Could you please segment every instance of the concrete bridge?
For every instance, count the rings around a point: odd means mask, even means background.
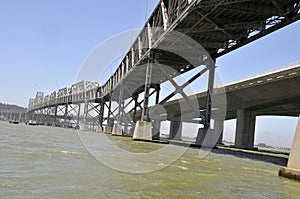
[[[231,83],[226,85],[220,89],[216,88],[213,94],[213,98],[226,97],[226,113],[225,120],[228,120],[237,118],[236,130],[235,147],[242,148],[253,149],[254,143],[255,121],[256,116],[268,115],[281,116],[291,116],[298,117],[300,112],[300,91],[299,87],[300,83],[300,62],[298,63],[292,64],[284,68]],[[170,126],[182,126],[181,122],[198,123],[194,115],[189,113],[189,110],[183,110],[178,108],[186,103],[183,98],[165,103],[164,107],[168,115],[168,120],[172,121]],[[205,100],[207,96],[207,92],[200,92],[191,96],[191,98],[196,98],[199,104],[199,108],[201,109],[205,108]],[[172,135],[173,129],[171,128],[170,133],[172,138],[176,135]],[[164,114],[163,110],[158,114]],[[181,135],[177,135],[179,139],[180,139]],[[176,121],[173,117],[178,118]],[[222,120],[218,122],[224,122]]]
[[[91,123],[104,131],[119,135],[124,133],[133,134],[133,138],[144,139],[157,138],[160,127],[159,123],[163,120],[172,120],[171,129],[176,129],[177,135],[182,121],[192,122],[196,121],[203,126],[198,134],[199,138],[206,134],[212,127],[212,120],[219,121],[218,125],[222,125],[223,119],[238,118],[238,128],[241,133],[237,134],[237,146],[245,148],[251,148],[252,134],[255,119],[255,115],[266,113],[279,113],[284,114],[284,107],[288,107],[290,103],[288,99],[271,100],[281,96],[274,92],[268,97],[258,93],[266,91],[267,82],[273,82],[273,79],[282,79],[275,77],[269,77],[269,81],[261,79],[251,82],[238,83],[232,87],[225,87],[228,94],[227,100],[228,111],[224,107],[224,97],[218,98],[224,92],[219,88],[214,88],[215,74],[215,66],[214,61],[219,57],[298,20],[300,16],[300,0],[196,0],[161,0],[135,40],[113,75],[101,86],[97,82],[83,81],[45,96],[43,92],[38,92],[35,98],[30,100],[28,108],[28,118],[49,124],[66,126],[70,124],[83,128],[91,127]],[[188,96],[185,90],[188,85],[205,75],[209,78],[206,83],[207,90],[197,96]],[[170,82],[175,89],[160,100],[161,90],[160,86],[166,82]],[[181,114],[176,112],[177,103],[170,100],[178,94],[182,95]],[[191,78],[179,85],[175,80],[188,72],[194,73]],[[167,110],[166,117],[161,117],[159,106]],[[276,81],[274,81],[274,88],[281,93],[286,92],[276,88]],[[259,103],[260,99],[267,103]],[[150,103],[154,96],[154,103]],[[192,115],[185,115],[185,113],[192,113]],[[157,107],[151,110],[150,106]],[[250,100],[257,97],[256,101]]]

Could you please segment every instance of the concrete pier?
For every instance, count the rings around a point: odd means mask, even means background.
[[[137,121],[134,132],[133,137],[134,140],[152,140],[152,129],[151,122],[143,121]]]
[[[217,130],[216,134],[218,134],[215,136],[218,136],[217,144],[222,144],[223,140],[223,134],[224,124],[224,120],[215,120],[214,124],[214,128],[216,132]]]
[[[97,126],[95,131],[98,133],[103,133],[102,127],[100,126],[98,126],[98,128]]]
[[[104,126],[104,128],[103,132],[107,134],[111,134],[111,127],[109,126]]]
[[[169,138],[173,140],[181,140],[182,134],[182,122],[178,121],[171,121],[170,123]]]
[[[123,135],[123,133],[122,126],[119,124],[114,124],[112,131],[112,135]]]
[[[235,147],[239,148],[248,149],[254,149],[254,140],[255,130],[256,114],[254,110],[240,109],[238,109],[237,112],[236,132],[235,139]]]
[[[293,141],[292,147],[290,153],[288,162],[287,167],[281,168],[279,171],[279,176],[280,176],[300,181],[300,150],[299,152],[300,144],[300,117],[299,115],[298,123]]]
[[[200,147],[211,148],[215,147],[218,143],[220,136],[220,132],[218,132],[214,129],[207,129],[199,128],[197,137],[195,145]]]

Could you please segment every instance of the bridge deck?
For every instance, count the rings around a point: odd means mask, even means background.
[[[236,118],[237,109],[239,108],[256,110],[256,115],[268,115],[291,116],[299,117],[300,107],[300,91],[299,87],[300,83],[300,63],[295,64],[295,65],[269,73],[256,76],[228,84],[221,89],[216,89],[214,97],[217,99],[225,93],[227,102],[226,119],[231,119]],[[167,102],[164,106],[166,110],[174,115],[181,113],[184,120],[193,122],[193,115],[188,114],[188,111],[183,111],[178,109],[179,105],[185,103],[183,99]],[[202,109],[205,107],[206,92],[200,92],[191,96],[191,98],[196,98],[199,104],[199,108]],[[216,102],[214,108],[220,108]]]
[[[86,88],[79,93],[74,94],[73,87],[65,89],[60,96],[55,93],[48,96],[47,99],[40,96],[38,100],[33,100],[29,107],[29,111],[31,111],[60,104],[73,103],[81,103],[86,101],[107,100],[107,96],[113,91],[118,93],[119,86],[121,81],[125,81],[130,89],[136,82],[144,80],[145,70],[138,66],[148,63],[150,49],[154,54],[156,63],[166,65],[174,70],[167,74],[175,76],[189,71],[188,65],[197,66],[197,62],[193,63],[176,54],[164,49],[164,46],[181,46],[183,50],[192,47],[189,43],[184,43],[179,39],[174,41],[169,38],[173,30],[188,36],[199,43],[207,52],[214,59],[263,36],[296,21],[300,18],[299,7],[300,9],[300,0],[201,0],[161,0],[148,20],[115,72],[104,85],[90,89]],[[153,82],[161,82],[166,81],[165,77],[162,75],[153,77]],[[201,51],[189,56],[198,59],[199,55],[206,53]],[[130,97],[125,91],[124,98]],[[176,75],[173,71],[177,71]],[[133,75],[135,70],[134,79]]]

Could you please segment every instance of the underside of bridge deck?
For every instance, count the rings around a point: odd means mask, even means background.
[[[216,110],[225,111],[221,103],[212,104],[216,101],[212,99],[215,71],[215,60],[219,57],[298,20],[300,16],[300,0],[161,0],[150,17],[116,70],[104,85],[85,81],[75,84],[70,88],[61,89],[44,98],[40,92],[28,107],[30,113],[53,107],[66,105],[63,113],[68,114],[69,103],[84,104],[85,109],[83,117],[86,123],[91,122],[97,125],[113,127],[113,123],[123,126],[123,130],[129,126],[133,129],[137,118],[137,109],[141,110],[140,119],[144,122],[162,121],[162,118],[149,118],[149,98],[156,92],[159,97],[159,90],[152,91],[152,85],[160,85],[168,81],[175,89],[164,98],[157,97],[154,104],[162,109],[175,95],[180,94],[186,106],[182,111],[195,114],[186,120],[195,122],[194,118],[198,118],[198,122],[208,129],[212,118],[222,120]],[[204,75],[208,77],[206,94],[196,99],[196,103],[185,93],[184,88],[199,78]],[[169,103],[169,107],[165,120],[175,121],[174,128],[181,127],[176,122],[183,122],[182,113],[178,113],[176,107],[172,109]],[[192,70],[198,67],[194,76],[180,85],[173,79]],[[130,112],[124,111],[130,102],[134,104]],[[134,118],[125,119],[133,114]],[[159,128],[159,124],[151,125]],[[89,114],[90,110],[97,113]],[[178,106],[177,102],[172,106]],[[69,118],[65,115],[65,121]],[[139,96],[143,94],[142,100]],[[114,108],[113,104],[118,104]],[[81,117],[79,113],[77,118]]]

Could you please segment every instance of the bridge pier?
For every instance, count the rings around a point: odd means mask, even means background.
[[[223,136],[223,132],[224,120],[214,120],[214,123],[213,128],[199,128],[197,137],[196,141],[196,145],[206,147],[214,147],[218,144],[222,144]]]
[[[105,102],[105,104],[107,107],[107,124],[104,128],[104,133],[109,134],[111,134],[112,130],[112,127],[114,122],[112,118],[111,119],[111,115],[113,115],[111,109],[112,101],[111,97],[112,98],[111,94],[110,92],[109,97],[108,106]]]
[[[77,117],[75,129],[80,129],[80,118],[81,108],[81,104],[80,103],[76,106],[78,106],[77,115]]]
[[[112,131],[112,135],[123,135],[122,125],[118,123],[117,123],[115,124],[114,125]]]
[[[144,100],[142,112],[141,119],[140,121],[137,121],[134,132],[133,137],[134,140],[152,140],[153,138],[151,119],[149,117],[149,99],[151,94],[150,93],[151,82],[152,70],[152,63],[154,59],[154,55],[152,50],[149,54],[148,57],[148,62],[146,70],[145,86],[144,91]],[[151,48],[151,34],[148,30],[148,36],[150,39],[149,47]]]
[[[67,122],[68,110],[68,105],[66,102],[65,107],[64,112],[65,110],[64,115],[63,129],[64,128],[68,127],[67,126]]]
[[[224,120],[215,120],[214,123],[214,127],[215,131],[218,130],[216,131],[221,131],[219,132],[215,132],[217,135],[218,137],[217,144],[222,144],[223,142],[223,134],[224,124]]]
[[[134,131],[133,138],[135,140],[152,140],[152,127],[151,122],[145,121],[137,121]]]
[[[254,110],[242,109],[238,109],[237,112],[236,132],[235,139],[235,147],[239,148],[248,149],[254,149],[254,140],[255,130],[256,114]]]
[[[124,113],[124,82],[121,82],[120,87],[119,93],[118,108],[117,123],[114,124],[112,131],[112,135],[123,135],[122,123],[121,119],[122,121],[122,116]]]
[[[55,105],[54,110],[54,115],[52,123],[53,128],[55,126],[56,126],[57,121],[56,123],[57,118],[58,106],[59,105]]]
[[[161,121],[157,120],[155,120],[154,119],[153,124],[152,139],[157,140],[160,138],[160,133]],[[155,99],[155,103],[156,105],[159,104],[160,92],[160,85],[158,84],[156,85],[155,86],[155,90],[156,94]]]
[[[171,121],[170,123],[169,138],[169,139],[176,140],[181,140],[182,136],[182,122],[180,121]]]
[[[99,121],[98,131],[101,132],[103,131],[103,127],[104,115],[105,103],[104,99],[100,101],[99,117],[99,119],[98,117]]]
[[[279,170],[279,176],[280,176],[300,181],[300,150],[299,152],[300,144],[300,117],[299,115],[298,123],[293,141],[292,147],[290,153],[287,167],[284,167]]]

